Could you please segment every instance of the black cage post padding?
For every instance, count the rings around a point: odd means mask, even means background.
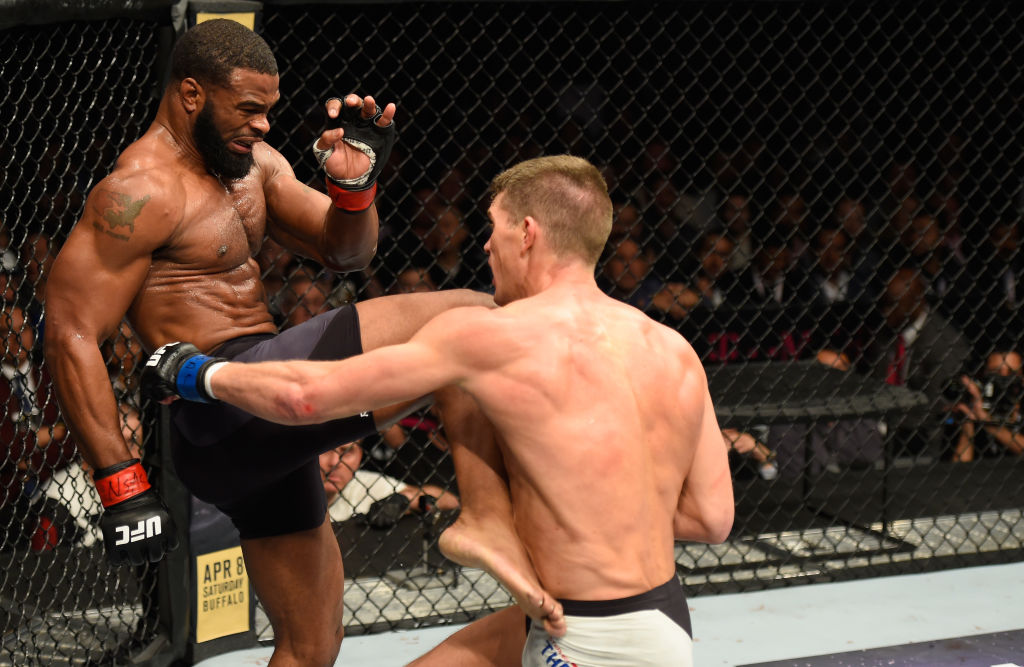
[[[929,408],[929,401],[923,393],[903,386],[894,386],[857,374],[830,367],[816,360],[796,360],[785,362],[753,362],[748,364],[715,366],[706,368],[709,390],[714,398],[718,423],[724,427],[748,427],[753,424],[813,422],[841,419],[895,416],[911,411],[921,411]],[[829,387],[829,393],[822,392],[822,387]]]

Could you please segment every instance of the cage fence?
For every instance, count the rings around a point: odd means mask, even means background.
[[[587,157],[604,172],[615,209],[613,232],[596,273],[603,290],[686,335],[705,365],[733,470],[737,509],[734,531],[723,545],[676,544],[678,570],[690,596],[1019,559],[1024,538],[1020,364],[1024,259],[1020,249],[1022,84],[1021,16],[1012,3],[831,3],[809,2],[264,4],[261,30],[279,59],[282,95],[267,139],[290,160],[300,181],[322,187],[309,148],[322,126],[326,98],[355,91],[398,103],[399,140],[381,182],[377,204],[382,224],[378,254],[367,270],[338,276],[267,239],[258,257],[271,311],[282,330],[344,303],[395,293],[454,288],[491,289],[486,256],[488,183],[501,170],[527,157],[567,152]],[[95,521],[98,505],[53,393],[41,347],[47,266],[84,210],[84,196],[149,124],[158,101],[169,33],[167,21],[108,17],[0,30],[0,92],[12,120],[0,127],[0,203],[4,340],[0,525],[2,664],[105,664],[118,661],[157,632],[156,568],[113,568],[105,563]],[[349,635],[473,618],[511,603],[508,594],[484,573],[454,566],[436,550],[437,535],[457,514],[458,487],[436,415],[426,409],[386,432],[324,456],[323,465],[346,568],[345,625]],[[150,458],[161,447],[150,409],[137,395],[137,365],[143,353],[127,323],[103,347],[126,439]],[[257,635],[272,640],[269,622],[260,620]]]

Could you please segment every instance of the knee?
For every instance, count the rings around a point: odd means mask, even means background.
[[[279,638],[275,639],[274,659],[286,665],[304,665],[330,667],[336,664],[344,633],[344,629],[340,626],[333,637],[327,635],[308,641],[299,643],[283,641]]]
[[[334,633],[324,632],[315,636],[306,636],[299,640],[293,640],[285,636],[274,636],[273,659],[287,665],[314,665],[326,667],[332,667],[338,661],[338,655],[341,651],[341,641],[345,635],[345,628],[339,623]]]

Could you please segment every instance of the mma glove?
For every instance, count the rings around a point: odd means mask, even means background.
[[[407,511],[411,503],[410,499],[403,494],[396,492],[380,500],[373,502],[366,514],[364,521],[371,527],[377,529],[389,528],[397,524]]]
[[[177,548],[179,542],[176,528],[166,507],[149,484],[147,476],[138,459],[132,459],[95,471],[94,476],[95,486],[105,510],[99,521],[109,562],[115,565],[126,563],[137,565],[159,561],[163,556]]]
[[[144,396],[159,402],[176,396],[187,400],[199,402],[210,402],[216,400],[210,388],[209,381],[214,370],[228,359],[203,355],[192,343],[174,342],[162,346],[155,351],[147,361],[141,377],[141,388]]]
[[[336,179],[325,171],[328,194],[336,207],[350,213],[358,213],[372,206],[377,187],[376,182],[390,155],[396,136],[394,120],[384,128],[376,124],[383,112],[379,104],[371,118],[363,118],[361,113],[362,105],[351,107],[343,103],[337,118],[327,118],[326,129],[344,128],[343,141],[368,156],[370,163],[369,169],[359,177],[351,179]],[[333,147],[323,150],[317,148],[318,138],[312,146],[321,170],[333,152]]]

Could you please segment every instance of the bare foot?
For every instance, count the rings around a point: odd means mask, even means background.
[[[541,587],[525,549],[515,533],[501,527],[501,522],[488,522],[485,530],[483,522],[475,522],[461,517],[439,536],[439,547],[443,554],[451,560],[464,566],[482,569],[494,577],[509,590],[516,602],[531,619],[542,624],[546,632],[555,637],[565,635],[566,627],[561,604]]]

